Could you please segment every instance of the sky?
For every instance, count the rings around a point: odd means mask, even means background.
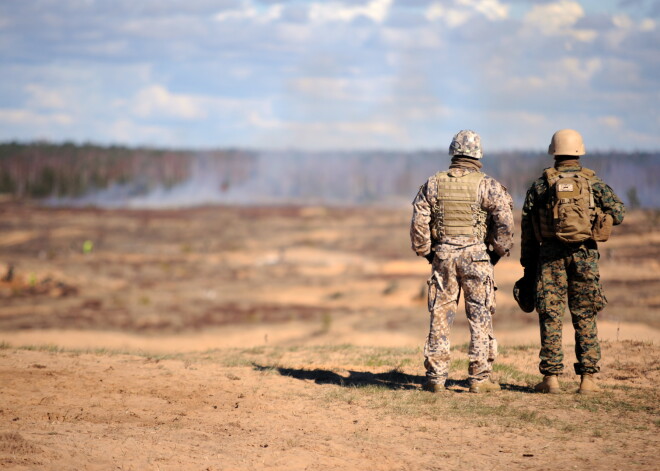
[[[588,150],[660,150],[660,0],[351,0],[1,0],[0,13],[0,141],[48,141],[196,149],[223,148],[326,150],[422,150],[446,148],[458,129],[473,129],[481,134],[484,150],[545,149],[556,129],[572,128],[582,132]]]

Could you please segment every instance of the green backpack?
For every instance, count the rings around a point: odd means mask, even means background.
[[[546,231],[551,233],[543,236],[552,235],[561,241],[570,243],[581,242],[593,237],[593,228],[596,210],[591,184],[591,180],[596,176],[594,171],[584,168],[577,172],[561,172],[554,168],[549,168],[544,171],[551,192],[547,217]]]

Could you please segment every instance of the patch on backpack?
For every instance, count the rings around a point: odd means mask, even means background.
[[[573,184],[571,183],[565,183],[563,184],[558,184],[557,187],[557,191],[562,192],[572,192],[574,188]]]

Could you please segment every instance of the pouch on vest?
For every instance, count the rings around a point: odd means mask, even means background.
[[[551,200],[552,222],[555,237],[561,241],[570,243],[579,242],[592,238],[592,227],[594,219],[595,206],[591,189],[590,178],[595,175],[593,171],[584,168],[577,172],[560,173],[557,169],[552,168],[545,171],[552,194]]]
[[[604,242],[608,240],[611,234],[613,225],[613,220],[612,216],[597,209],[596,214],[593,225],[592,234],[593,239],[598,242]]]

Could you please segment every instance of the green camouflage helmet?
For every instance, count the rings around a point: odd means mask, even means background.
[[[449,155],[453,156],[462,155],[478,159],[482,159],[483,155],[480,136],[475,132],[471,130],[460,130],[453,138],[449,148]]]
[[[527,313],[534,311],[535,305],[535,296],[533,284],[527,279],[524,277],[515,282],[513,289],[513,295],[515,300],[523,311]]]

